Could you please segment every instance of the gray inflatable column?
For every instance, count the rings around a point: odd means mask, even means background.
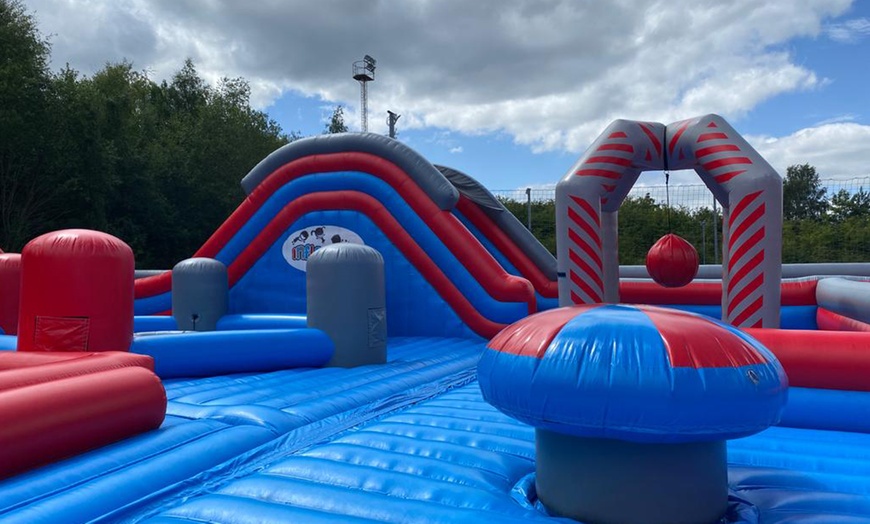
[[[349,243],[341,243],[322,247],[310,256],[307,262],[307,326],[324,331],[334,341],[335,353],[328,365],[339,367],[352,367],[371,364],[381,364],[386,362],[386,322],[384,261],[379,252],[368,246]]]
[[[193,331],[214,331],[218,320],[228,312],[228,276],[226,266],[219,261],[209,258],[191,258],[178,263],[172,270],[172,313],[180,330]]]

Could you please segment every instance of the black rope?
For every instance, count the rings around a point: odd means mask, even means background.
[[[665,177],[666,195],[666,222],[668,233],[672,233],[670,215],[669,190],[669,164],[667,142],[667,127],[665,126],[663,130],[662,146],[663,156],[663,168]]]

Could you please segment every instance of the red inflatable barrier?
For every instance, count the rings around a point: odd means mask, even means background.
[[[7,254],[0,252],[0,328],[6,334],[13,335],[17,334],[19,313],[21,266],[21,256],[18,254]]]
[[[816,290],[819,279],[814,279],[799,280],[782,282],[781,287],[782,296],[781,301],[783,306],[797,306],[816,305]]]
[[[619,287],[620,301],[629,304],[646,304],[657,305],[680,304],[707,305],[720,305],[722,300],[722,281],[692,282],[683,287],[677,288],[668,288],[648,280],[633,280],[631,281],[621,281]],[[817,283],[815,279],[783,282],[781,286],[781,302],[783,306],[817,305],[815,295]]]
[[[150,371],[139,367],[129,367],[52,381],[34,386],[23,387],[0,392],[0,478],[6,477],[96,448],[159,427],[165,417],[166,397],[161,381]]]
[[[18,351],[128,351],[132,341],[134,301],[133,295],[134,277],[134,263],[132,250],[120,240],[108,234],[85,230],[65,230],[42,235],[26,245],[22,253],[21,301],[18,347]]]
[[[870,391],[870,333],[796,330],[762,329],[747,328],[746,332],[755,338],[774,353],[782,364],[789,378],[790,385],[799,387],[844,390]]]
[[[870,324],[844,316],[821,307],[819,307],[816,314],[818,329],[828,331],[845,331],[870,332]]]

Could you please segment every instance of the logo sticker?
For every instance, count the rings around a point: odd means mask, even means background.
[[[353,231],[338,226],[326,225],[319,225],[305,228],[292,233],[282,246],[282,253],[285,260],[293,267],[301,271],[306,271],[307,260],[317,249],[327,245],[346,242],[364,245],[363,239]]]

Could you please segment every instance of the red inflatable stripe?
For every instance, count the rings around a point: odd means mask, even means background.
[[[719,368],[736,367],[767,363],[766,359],[751,345],[741,340],[739,347],[731,343],[724,344],[721,338],[722,328],[712,322],[698,322],[697,317],[693,315],[654,308],[646,308],[640,311],[648,316],[661,335],[672,367],[703,368]]]
[[[568,308],[561,308],[547,311],[527,317],[511,325],[509,329],[505,329],[493,338],[487,346],[491,349],[514,355],[534,357],[539,359],[543,357],[550,344],[555,337],[567,323],[580,314],[600,306],[601,305],[585,305]]]
[[[870,391],[870,333],[799,330],[757,329],[750,328],[744,330],[773,352],[782,364],[788,376],[790,385],[799,387],[844,390]]]
[[[507,235],[503,230],[499,227],[476,205],[465,196],[460,196],[457,208],[475,227],[501,251],[523,276],[531,282],[536,291],[546,298],[558,298],[557,282],[549,280],[537,266]]]

